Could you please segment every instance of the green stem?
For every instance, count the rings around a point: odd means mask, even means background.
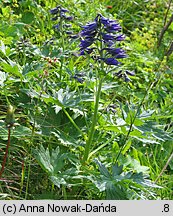
[[[30,145],[29,156],[28,169],[27,180],[25,194],[25,201],[27,199],[29,187],[30,176],[31,170],[31,156],[32,158],[31,153],[31,147]],[[31,140],[32,145],[34,143],[34,139],[35,127],[35,122],[36,124],[35,120],[34,118],[34,124],[32,129]]]
[[[19,197],[21,197],[22,192],[25,178],[25,168],[24,159],[22,162],[22,170],[21,177],[20,188],[20,192]]]
[[[93,157],[91,156],[97,153],[97,152],[106,146],[112,141],[116,138],[115,137],[114,135],[110,138],[112,139],[109,139],[104,143],[94,150],[89,154],[88,158]]]
[[[156,183],[158,180],[162,175],[166,169],[173,157],[173,152],[172,152],[166,163],[158,177],[156,179],[154,183]]]
[[[32,131],[31,136],[31,143],[29,151],[29,155],[28,170],[27,181],[26,185],[25,196],[25,200],[26,200],[28,195],[29,185],[31,171],[31,167],[32,151],[32,145],[34,145],[34,138],[36,123],[36,118],[38,103],[38,101],[41,97],[43,90],[41,90],[39,97],[39,98],[36,103],[35,106],[36,110],[35,108],[36,111],[34,113],[34,119]]]
[[[65,200],[67,200],[67,196],[66,187],[64,185],[62,186],[63,198]]]
[[[135,118],[131,119],[131,122],[130,127],[127,134],[125,138],[124,145],[122,145],[122,147],[120,149],[118,154],[116,158],[116,164],[121,153],[125,147],[128,140],[133,127],[133,125],[137,116],[142,105],[150,89],[153,87],[154,83],[153,81],[151,84],[150,82],[150,84],[146,90],[146,91],[143,97],[141,102],[138,107],[134,117]]]
[[[73,120],[69,114],[66,110],[67,109],[63,108],[62,109],[70,121],[73,125],[83,137],[85,137],[84,133],[83,133]]]
[[[60,25],[59,23],[60,27],[60,33],[61,41],[62,51],[62,55],[60,59],[61,60],[60,63],[61,61],[60,70],[60,82],[62,78],[63,64],[64,66],[64,52],[65,48],[64,43],[64,38],[63,27],[62,23],[63,21],[61,17],[60,21]]]
[[[87,161],[88,157],[91,144],[93,140],[93,138],[95,131],[95,127],[97,123],[98,113],[99,101],[101,93],[101,89],[103,81],[103,79],[102,77],[99,81],[98,89],[97,90],[96,94],[96,98],[94,110],[94,114],[91,127],[89,134],[88,140],[86,142],[85,150],[83,159],[83,163],[85,163]]]
[[[104,69],[104,63],[105,62],[101,61],[100,68],[100,70],[97,70],[97,82],[99,79],[99,84],[96,85],[96,97],[94,109],[94,114],[92,122],[91,129],[90,129],[88,138],[86,142],[85,148],[84,155],[82,162],[84,165],[87,160],[88,160],[90,149],[91,144],[93,140],[94,134],[96,129],[95,128],[97,123],[98,117],[98,111],[99,103],[101,92],[102,85],[103,81],[104,78],[100,75],[103,73]],[[100,35],[100,42],[97,46],[100,57],[103,58],[103,44],[101,36],[101,33]],[[101,29],[100,30],[101,32]],[[98,73],[99,72],[101,73]]]

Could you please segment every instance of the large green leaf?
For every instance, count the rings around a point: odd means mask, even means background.
[[[51,153],[48,148],[46,149],[41,145],[39,148],[33,149],[33,152],[35,157],[40,165],[49,175],[53,176],[57,174],[61,171],[65,164],[65,160],[70,158],[68,153],[61,153],[59,147],[55,148],[57,149],[52,149]]]
[[[110,181],[106,183],[106,188],[105,186],[106,194],[106,199],[109,200],[127,200],[128,198],[127,199],[127,194],[125,190],[125,188],[124,188],[117,184],[117,185]]]
[[[148,176],[146,176],[141,172],[135,172],[131,171],[125,172],[123,171],[123,167],[122,165],[114,164],[112,166],[112,172],[109,172],[107,168],[98,160],[96,160],[97,165],[98,164],[100,172],[100,176],[96,176],[95,179],[97,180],[93,181],[93,182],[100,191],[106,191],[107,197],[109,199],[119,199],[117,200],[124,199],[129,199],[136,190],[136,195],[140,191],[144,190],[145,192],[146,188],[145,187],[151,188],[152,187],[157,188],[155,187],[160,188],[160,187],[153,183],[148,179]],[[136,169],[139,170],[139,168]]]
[[[105,165],[102,164],[99,160],[95,160],[98,165],[100,170],[100,174],[108,178],[110,178],[110,176],[111,176],[109,172],[105,166]]]
[[[26,24],[31,24],[34,20],[35,16],[34,13],[30,12],[31,11],[27,11],[23,13],[22,16],[21,21]]]
[[[54,169],[52,164],[51,163],[51,158],[50,153],[48,147],[47,149],[43,149],[45,148],[41,145],[39,149],[37,148],[38,149],[33,149],[33,151],[34,155],[38,162],[44,170],[50,174],[53,173]],[[58,151],[60,150],[58,149],[57,149]]]
[[[57,131],[56,129],[55,133],[53,130],[52,134],[59,140],[61,144],[65,146],[69,146],[69,145],[77,147],[78,146],[74,138],[73,140],[73,137],[69,136],[68,136],[64,133],[61,131]]]
[[[50,180],[51,180],[53,184],[60,188],[61,185],[66,185],[67,183],[63,177],[57,176],[50,176]]]
[[[5,62],[6,61],[0,63],[0,65],[1,69],[6,72],[8,73],[16,76],[22,78],[23,76],[20,69],[20,66],[15,63],[11,61],[10,60],[10,64]]]

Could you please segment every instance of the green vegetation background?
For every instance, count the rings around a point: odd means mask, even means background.
[[[114,1],[82,0],[53,1],[39,0],[20,0],[5,0],[0,2],[0,160],[3,160],[8,139],[8,131],[5,125],[6,112],[9,104],[15,107],[15,126],[11,131],[11,137],[8,158],[0,182],[0,199],[173,199],[173,160],[171,156],[173,151],[173,142],[172,137],[173,123],[173,56],[170,49],[173,32],[173,23],[167,28],[159,46],[158,41],[163,28],[170,20],[173,2],[169,0],[135,0]],[[125,82],[114,75],[114,71],[105,78],[99,105],[98,121],[88,160],[85,164],[81,163],[85,147],[85,141],[82,134],[87,132],[91,125],[94,106],[93,94],[96,83],[96,74],[93,66],[95,62],[91,59],[77,55],[79,48],[79,39],[61,38],[52,26],[57,22],[51,21],[49,10],[60,4],[69,10],[74,19],[72,23],[73,32],[77,34],[81,30],[80,26],[92,21],[99,12],[105,16],[119,21],[126,38],[123,46],[129,57],[123,60],[123,68],[136,72],[129,82]],[[79,82],[73,78],[76,73],[82,73],[84,82]]]

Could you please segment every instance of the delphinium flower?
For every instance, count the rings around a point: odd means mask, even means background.
[[[85,150],[83,160],[83,164],[88,158],[91,144],[92,144],[97,122],[98,116],[99,103],[101,92],[102,84],[107,73],[110,72],[110,68],[117,67],[121,64],[120,60],[127,57],[126,53],[123,49],[119,47],[119,43],[125,39],[125,36],[121,32],[122,29],[120,25],[117,21],[106,18],[99,13],[94,20],[94,21],[83,26],[82,25],[82,30],[79,34],[81,38],[80,45],[80,55],[85,55],[90,56],[95,59],[98,66],[96,66],[96,88],[94,106],[94,112],[92,121],[91,126],[88,133],[88,137],[86,141]]]
[[[109,19],[104,17],[100,14],[98,14],[94,21],[94,22],[86,24],[85,26],[81,26],[83,30],[79,33],[82,39],[80,43],[80,55],[90,54],[94,54],[94,57],[96,54],[96,59],[99,60],[103,61],[105,64],[117,66],[122,63],[120,63],[119,59],[126,58],[127,56],[124,50],[123,49],[118,47],[119,43],[125,39],[124,35],[120,33],[121,31],[121,27],[117,21]]]
[[[73,19],[73,17],[69,15],[67,14],[69,14],[69,10],[59,5],[59,6],[56,7],[50,10],[50,12],[52,15],[53,16],[51,20],[54,21],[56,21],[56,25],[55,23],[54,26],[53,26],[55,30],[61,34],[64,33],[62,34],[67,33],[65,34],[72,36],[73,38],[73,31],[68,29],[72,28],[71,27],[71,24],[67,23],[68,21],[72,21]]]
[[[60,60],[61,64],[59,74],[59,78],[61,81],[62,77],[62,73],[64,64],[64,58],[67,57],[67,52],[66,54],[65,49],[66,41],[69,41],[65,39],[70,37],[72,38],[74,37],[73,32],[71,28],[72,26],[69,22],[73,20],[73,17],[69,15],[69,10],[59,5],[59,6],[56,7],[50,10],[50,12],[52,15],[53,16],[52,19],[53,22],[57,22],[53,25],[56,34],[56,38],[60,39],[58,41],[59,44],[58,45],[60,48],[60,55],[61,53]]]

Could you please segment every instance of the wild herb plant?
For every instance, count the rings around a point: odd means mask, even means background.
[[[51,15],[53,16],[51,19],[51,20],[56,22],[55,26],[54,24],[53,27],[54,29],[56,34],[55,36],[60,40],[58,44],[59,45],[59,49],[61,53],[60,61],[61,63],[59,74],[59,78],[61,82],[62,76],[62,72],[64,64],[65,56],[65,40],[67,40],[69,39],[65,36],[69,36],[74,37],[73,33],[70,29],[72,25],[68,22],[73,20],[73,17],[66,14],[70,13],[69,12],[69,10],[59,5],[59,6],[56,7],[50,10]]]
[[[83,29],[80,34],[82,38],[80,45],[80,55],[84,55],[87,54],[95,58],[96,64],[95,63],[96,70],[96,76],[95,97],[94,111],[91,128],[88,134],[88,137],[86,143],[84,155],[83,160],[84,164],[88,157],[89,153],[91,144],[92,144],[96,126],[97,125],[98,115],[99,103],[101,92],[102,84],[106,76],[110,72],[110,68],[105,66],[105,64],[108,66],[117,66],[121,63],[117,59],[125,58],[127,56],[124,50],[118,47],[118,42],[124,40],[124,35],[120,34],[121,26],[115,21],[104,17],[99,13],[93,22],[88,24],[82,27]]]

